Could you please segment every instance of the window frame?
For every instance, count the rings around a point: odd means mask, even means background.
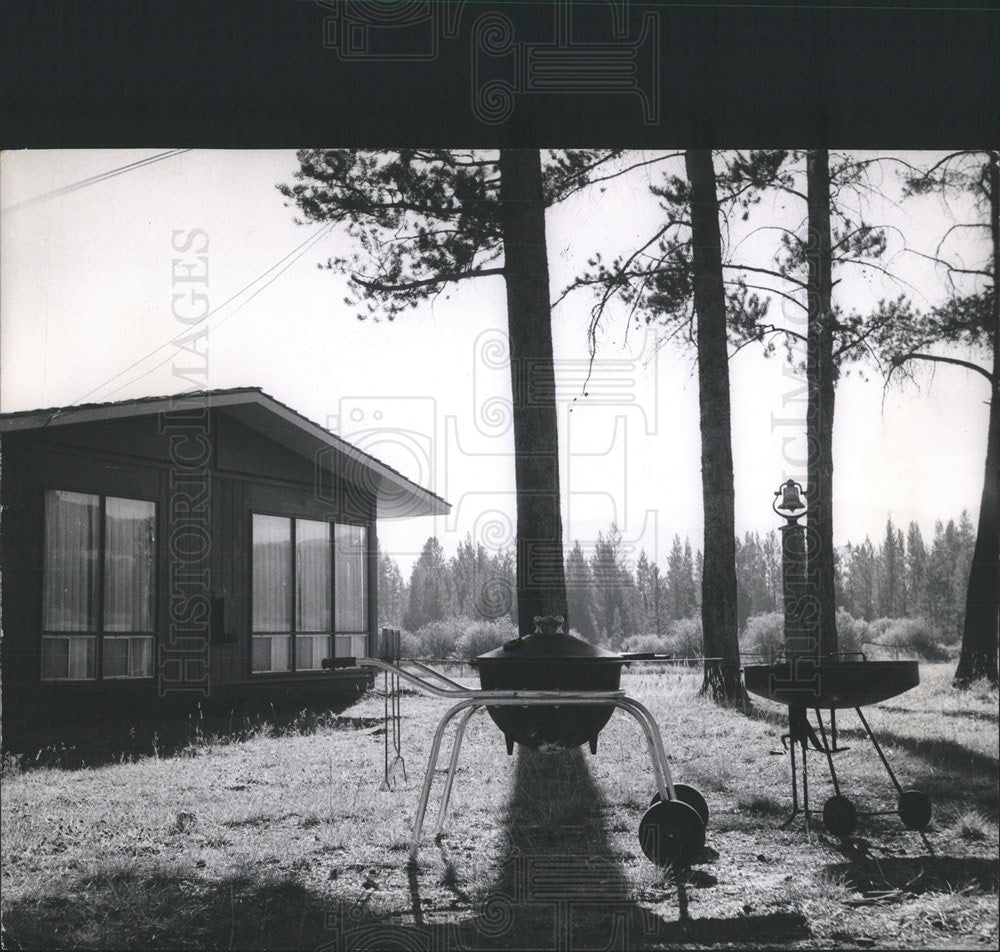
[[[372,596],[370,589],[372,578],[370,563],[372,531],[372,522],[356,519],[339,519],[332,517],[318,517],[266,507],[252,507],[248,510],[249,522],[248,608],[250,648],[250,673],[253,678],[286,676],[321,671],[322,667],[298,668],[298,636],[312,637],[323,636],[328,639],[328,657],[337,657],[337,638],[369,638],[371,625],[367,615]],[[253,626],[254,584],[253,524],[255,516],[277,517],[290,521],[289,557],[292,563],[289,581],[289,595],[291,624],[288,631],[255,630]],[[297,535],[296,524],[299,520],[327,525],[329,532],[329,583],[330,609],[328,629],[321,631],[300,631],[296,598],[298,576]],[[364,554],[362,563],[364,575],[362,616],[365,620],[364,629],[357,631],[337,632],[336,615],[337,587],[336,583],[337,525],[353,526],[365,530]],[[281,670],[270,669],[257,671],[253,669],[254,637],[287,637],[289,641],[288,653],[289,667]]]
[[[92,684],[130,682],[149,682],[155,680],[155,658],[158,628],[160,577],[161,509],[158,498],[143,493],[126,495],[118,491],[95,491],[91,488],[73,488],[61,486],[42,486],[41,493],[42,557],[41,562],[39,679],[44,684]],[[98,500],[97,551],[96,566],[97,578],[94,614],[96,621],[96,628],[77,630],[57,630],[44,627],[45,614],[47,549],[46,541],[47,525],[46,502],[49,493],[61,493],[95,496]],[[152,566],[150,577],[152,587],[150,619],[152,628],[148,631],[122,630],[105,631],[105,613],[107,574],[107,547],[106,504],[108,498],[148,503],[153,507],[153,529]],[[42,645],[46,639],[94,639],[95,646],[94,677],[44,677],[45,662]],[[143,638],[151,640],[150,656],[154,663],[149,674],[140,676],[120,675],[104,675],[105,637],[122,639]]]

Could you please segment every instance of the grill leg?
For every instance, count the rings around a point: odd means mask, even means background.
[[[792,823],[799,812],[798,799],[798,791],[795,750],[796,742],[794,737],[790,738],[789,749],[791,769],[792,807],[792,812],[788,817],[781,825],[780,829],[785,829]]]
[[[889,764],[882,750],[862,713],[861,708],[855,708],[856,712],[864,727],[896,789],[898,794],[902,795],[903,790]]]
[[[839,785],[836,774],[832,755],[832,751],[828,742],[820,711],[817,707],[815,711],[823,744],[827,759],[836,796],[840,796]]]
[[[658,727],[650,712],[640,703],[627,697],[613,701],[616,706],[632,715],[642,728],[645,734],[653,766],[658,791],[662,801],[677,799],[675,792]]]
[[[452,718],[467,708],[480,706],[476,699],[465,699],[452,707],[442,718],[434,735],[427,769],[414,821],[411,839],[410,860],[415,862],[419,849],[422,829],[444,732]]]
[[[442,832],[447,812],[458,762],[459,755],[467,724],[471,717],[480,708],[472,707],[465,711],[457,724],[448,770],[446,775],[445,786],[439,808],[434,834],[438,835]]]

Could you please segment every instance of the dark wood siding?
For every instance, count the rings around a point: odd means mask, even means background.
[[[22,681],[31,677],[38,649],[35,632],[40,622],[42,537],[36,530],[40,516],[36,511],[35,496],[30,487],[35,466],[30,444],[22,439],[8,435],[0,444],[0,456],[2,460],[2,513],[0,517],[2,582],[3,682]]]
[[[193,423],[184,451],[190,464],[178,463],[170,440],[184,434],[182,424],[164,427],[164,418],[151,415],[110,423],[71,425],[6,434],[2,443],[3,683],[44,704],[84,695],[130,698],[130,706],[187,692],[192,698],[268,679],[251,679],[250,590],[250,520],[253,511],[364,524],[369,535],[368,625],[370,634],[376,625],[375,497],[368,489],[344,483],[328,473],[324,487],[317,486],[315,464],[218,410]],[[157,574],[154,679],[142,682],[42,682],[40,675],[44,500],[47,488],[155,500],[157,507]],[[204,516],[209,548],[202,555],[192,540]],[[312,673],[290,678],[315,685],[335,676]],[[193,458],[202,438],[208,450],[203,460]],[[204,494],[198,487],[199,477],[208,489]]]

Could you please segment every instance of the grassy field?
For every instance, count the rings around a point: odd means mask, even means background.
[[[383,791],[382,695],[373,691],[336,718],[302,718],[298,734],[266,730],[238,743],[208,736],[169,757],[160,754],[101,768],[9,770],[2,783],[2,905],[5,948],[529,949],[680,948],[997,948],[998,750],[997,692],[984,688],[953,692],[950,666],[924,666],[919,688],[865,711],[902,783],[928,792],[936,810],[925,838],[904,829],[897,816],[863,817],[857,833],[842,840],[796,821],[787,831],[778,828],[791,807],[787,757],[773,755],[785,730],[785,710],[756,700],[751,717],[719,708],[697,697],[700,675],[685,669],[631,670],[622,686],[651,709],[661,729],[674,778],[701,789],[712,811],[704,853],[684,883],[676,883],[642,856],[635,831],[654,788],[646,749],[634,720],[617,713],[601,735],[598,756],[580,750],[552,756],[519,749],[508,759],[501,735],[484,713],[469,724],[445,838],[425,840],[417,865],[408,864],[409,833],[434,727],[448,702],[409,692],[402,699],[406,779]],[[852,712],[842,712],[838,777],[859,809],[894,809],[896,793]],[[821,755],[810,757],[811,806],[820,807],[832,791]],[[437,797],[432,794],[427,829],[433,826]]]

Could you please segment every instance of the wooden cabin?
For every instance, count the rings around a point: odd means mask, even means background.
[[[4,729],[30,724],[54,727],[95,710],[125,720],[203,705],[232,709],[247,701],[274,698],[312,704],[371,684],[371,675],[350,660],[375,650],[378,519],[446,514],[446,501],[254,387],[7,414],[0,418],[2,465],[2,668]]]

